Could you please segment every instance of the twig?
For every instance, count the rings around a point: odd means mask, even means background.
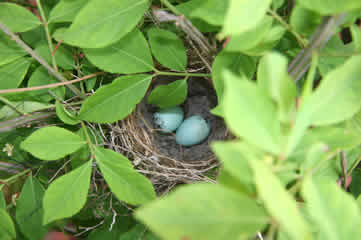
[[[293,60],[290,64],[288,70],[289,74],[293,77],[296,82],[301,79],[306,72],[310,66],[311,62],[312,54],[313,51],[320,51],[324,47],[334,34],[336,27],[340,25],[347,14],[341,14],[334,17],[325,17],[322,24],[318,27],[311,37],[307,48],[300,51],[300,52]]]
[[[103,72],[98,72],[93,74],[92,74],[76,79],[64,82],[51,84],[39,86],[32,87],[26,88],[22,88],[10,89],[0,90],[0,94],[12,93],[21,92],[35,91],[38,90],[53,88],[57,87],[71,84],[89,79],[101,74],[105,73]]]
[[[39,120],[46,119],[50,117],[55,116],[55,112],[50,112],[52,113],[38,113],[31,115],[26,115],[6,121],[2,122],[0,122],[0,133],[2,132],[6,132],[16,128],[20,126],[23,126],[31,122]]]
[[[51,38],[48,26],[48,23],[46,18],[42,7],[41,2],[40,0],[36,0],[37,6],[39,10],[41,18],[41,20],[43,23],[46,34],[48,44],[50,53],[51,55],[53,67],[57,72],[58,70],[55,57],[53,53],[52,55],[53,51],[52,38]]]
[[[43,66],[57,79],[62,82],[67,82],[67,79],[55,70],[41,57],[15,34],[9,29],[1,22],[0,23],[0,29],[13,40],[22,48],[36,60]],[[82,98],[86,98],[85,97],[75,86],[71,85],[66,85],[72,92]]]
[[[12,103],[7,99],[5,97],[1,96],[0,97],[0,101],[4,103],[16,112],[21,115],[22,115],[26,114],[20,110]]]

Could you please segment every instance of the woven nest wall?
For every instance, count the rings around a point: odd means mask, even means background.
[[[175,140],[175,133],[169,134],[162,133],[153,122],[152,116],[157,110],[156,106],[150,105],[146,103],[147,96],[155,86],[170,83],[169,79],[157,78],[153,82],[151,87],[144,99],[138,104],[136,110],[127,118],[112,125],[108,141],[114,150],[121,153],[130,159],[137,170],[142,173],[150,179],[159,195],[164,194],[174,187],[179,184],[201,181],[214,182],[219,163],[210,148],[210,143],[213,141],[226,139],[228,135],[227,129],[222,119],[211,114],[209,110],[217,105],[217,100],[215,92],[207,80],[199,78],[188,80],[188,93],[187,100],[180,106],[183,108],[186,118],[196,114],[200,115],[208,121],[211,127],[211,132],[208,138],[200,144],[189,147],[183,147],[177,144]]]

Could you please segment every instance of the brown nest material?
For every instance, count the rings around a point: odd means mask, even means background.
[[[135,111],[127,118],[112,125],[108,141],[114,150],[121,153],[129,158],[138,171],[147,176],[153,184],[158,194],[164,194],[174,187],[179,184],[189,183],[201,181],[214,182],[219,164],[214,154],[209,147],[210,143],[216,140],[221,140],[226,138],[228,134],[226,128],[222,119],[211,114],[209,110],[216,106],[217,102],[215,92],[205,79],[188,79],[188,98],[182,106],[185,113],[185,118],[197,114],[201,115],[210,123],[211,129],[210,136],[203,143],[189,147],[182,147],[175,142],[175,134],[167,134],[163,133],[154,125],[152,117],[157,108],[146,103],[147,95],[137,107]],[[152,86],[169,83],[169,80],[157,79]]]

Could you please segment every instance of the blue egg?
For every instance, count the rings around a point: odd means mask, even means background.
[[[186,119],[179,127],[176,132],[176,142],[181,145],[184,146],[190,146],[201,143],[201,142],[207,138],[210,133],[210,127],[208,123],[207,123],[205,119],[198,115],[194,115]]]
[[[180,126],[183,121],[184,117],[184,113],[182,109],[180,107],[176,106],[177,107],[172,107],[163,109],[153,114],[154,123],[166,132],[170,132],[174,131]]]

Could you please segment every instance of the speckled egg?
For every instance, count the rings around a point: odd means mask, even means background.
[[[180,107],[176,106],[177,107],[172,107],[163,109],[153,114],[154,123],[166,132],[170,132],[174,131],[180,126],[183,121],[184,117],[184,113],[182,109]]]
[[[210,127],[209,125],[204,118],[198,115],[194,115],[186,119],[179,127],[176,132],[176,142],[181,145],[184,146],[190,146],[195,145],[200,143],[207,138],[210,133]]]

